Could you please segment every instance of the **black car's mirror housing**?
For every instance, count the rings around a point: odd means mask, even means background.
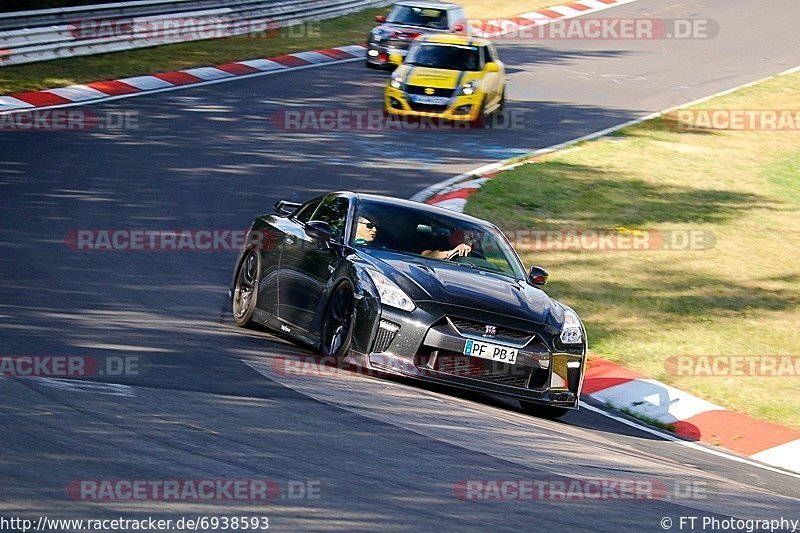
[[[528,280],[531,285],[538,286],[544,286],[547,282],[549,274],[544,268],[537,266],[532,266],[529,271]]]
[[[302,204],[282,200],[274,203],[274,208],[277,213],[284,215],[290,215]]]
[[[305,233],[314,239],[324,242],[330,242],[332,235],[332,230],[329,224],[326,222],[318,220],[313,220],[306,222]]]

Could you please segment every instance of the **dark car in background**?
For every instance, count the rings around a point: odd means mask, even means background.
[[[472,33],[463,8],[458,4],[430,1],[404,1],[396,3],[387,17],[379,16],[375,19],[381,24],[373,28],[367,38],[367,67],[394,66],[389,60],[389,54],[404,55],[412,41],[421,34],[442,33],[453,33],[467,35]]]
[[[259,323],[319,350],[324,355],[343,363],[475,391],[496,394],[519,400],[525,411],[554,418],[578,407],[586,361],[587,344],[584,326],[574,310],[550,297],[539,288],[547,281],[547,272],[535,266],[527,273],[511,244],[496,226],[482,220],[434,206],[393,198],[339,191],[298,204],[283,201],[276,204],[276,213],[257,217],[250,234],[264,237],[244,248],[236,265],[231,290],[233,319],[238,326]]]

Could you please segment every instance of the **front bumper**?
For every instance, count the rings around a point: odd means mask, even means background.
[[[447,317],[451,310],[417,308],[412,314],[383,307],[367,353],[355,353],[353,362],[367,368],[464,389],[499,395],[519,400],[572,409],[578,409],[586,358],[586,348],[570,349],[571,354],[552,348],[547,332],[532,333],[529,341],[513,344],[485,338],[469,337],[475,339],[516,348],[518,352],[516,364],[512,365],[465,355],[463,351],[468,337],[463,335]],[[495,318],[476,314],[477,321],[498,323]]]
[[[410,99],[410,95],[399,89],[387,84],[385,91],[384,108],[385,112],[391,115],[406,117],[433,117],[456,122],[461,121],[467,121],[472,122],[477,120],[480,114],[484,96],[481,91],[477,91],[471,95],[453,95],[445,105],[431,106],[413,103]]]

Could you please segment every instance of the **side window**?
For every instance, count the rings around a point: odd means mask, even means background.
[[[313,213],[320,203],[322,199],[318,198],[310,201],[303,205],[297,210],[293,216],[294,219],[302,223],[306,223],[310,220]]]
[[[496,58],[491,49],[491,46],[484,46],[486,47],[482,47],[484,52],[485,62],[486,63],[491,62],[495,62]]]
[[[348,198],[343,197],[327,197],[313,215],[313,220],[325,221],[330,225],[332,232],[332,239],[339,240],[345,225],[349,204]]]

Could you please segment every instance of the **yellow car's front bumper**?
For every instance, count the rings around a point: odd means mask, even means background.
[[[484,95],[482,91],[477,91],[471,95],[460,95],[454,98],[442,112],[420,111],[414,110],[409,101],[409,96],[404,92],[387,84],[385,91],[384,109],[387,114],[408,117],[433,117],[445,120],[458,121],[475,121],[479,118],[483,104]],[[467,113],[463,112],[466,106],[470,106]],[[457,113],[459,109],[463,110]]]

